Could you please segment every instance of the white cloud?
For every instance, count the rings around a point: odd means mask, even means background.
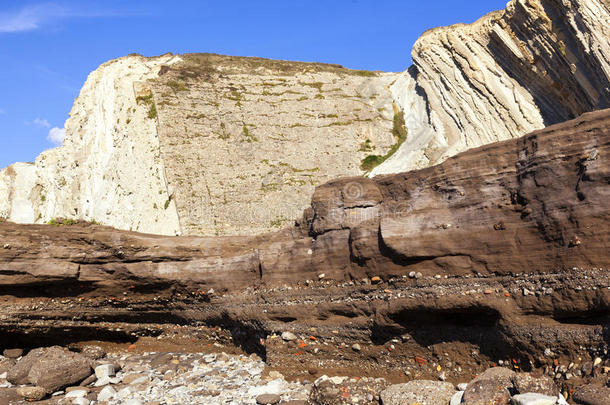
[[[100,9],[96,9],[90,4],[74,4],[69,8],[53,2],[49,2],[31,5],[27,5],[19,9],[7,12],[0,12],[0,33],[10,33],[30,31],[38,29],[46,24],[55,23],[63,19],[72,18],[85,18],[108,17],[125,15],[125,11],[115,11]]]
[[[39,127],[44,128],[51,128],[51,125],[47,119],[36,118],[35,120],[34,118],[33,124],[34,124]]]
[[[54,127],[49,130],[47,137],[48,141],[56,145],[60,145],[62,144],[65,137],[65,129],[63,128]]]
[[[66,16],[66,10],[56,4],[50,3],[45,3],[47,4],[28,5],[17,11],[0,13],[0,32],[16,32],[33,30],[39,28],[44,22],[57,17],[62,17]]]

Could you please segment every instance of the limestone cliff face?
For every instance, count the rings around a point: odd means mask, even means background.
[[[462,24],[430,30],[417,41],[412,52],[414,66],[403,74],[392,86],[392,92],[404,109],[409,136],[397,153],[374,170],[372,174],[391,173],[429,166],[466,149],[489,143],[521,136],[535,129],[576,117],[584,112],[610,107],[610,3],[602,0],[511,0],[504,11],[494,12],[469,25]]]
[[[89,76],[66,124],[66,139],[63,146],[40,154],[34,164],[16,164],[0,172],[0,216],[21,223],[44,223],[55,218],[85,219],[122,229],[159,234],[195,234],[200,235],[251,234],[276,229],[290,223],[308,204],[314,187],[336,176],[361,174],[360,164],[363,158],[372,153],[383,154],[396,142],[392,133],[393,119],[397,111],[389,90],[395,74],[354,71],[335,65],[274,61],[257,58],[243,58],[204,54],[152,57],[129,56],[106,63]]]
[[[413,47],[413,66],[401,74],[355,71],[332,65],[201,54],[147,58],[133,55],[106,63],[89,76],[66,124],[66,141],[62,147],[42,153],[34,164],[16,164],[0,172],[0,216],[21,223],[41,223],[60,217],[92,220],[122,229],[160,234],[211,235],[255,234],[286,226],[308,206],[314,187],[336,177],[368,174],[372,176],[431,166],[469,148],[516,137],[595,109],[610,107],[610,3],[600,0],[511,0],[505,10],[491,13],[473,24],[436,28],[425,33]],[[368,160],[381,165],[361,165]]]
[[[186,234],[211,235],[260,233],[290,224],[309,203],[314,187],[338,176],[361,174],[361,161],[369,154],[383,154],[396,142],[392,133],[395,106],[388,87],[395,79],[395,74],[353,71],[334,65],[277,61],[203,54],[182,55],[183,61],[163,69],[158,77],[148,82],[153,95],[158,118],[158,131],[167,178],[176,206],[182,231]]]

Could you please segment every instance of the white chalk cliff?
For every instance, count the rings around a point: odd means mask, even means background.
[[[118,228],[160,234],[252,234],[279,228],[300,215],[315,186],[337,176],[366,174],[360,163],[371,154],[385,157],[368,175],[398,172],[432,165],[469,148],[518,136],[591,110],[610,107],[610,2],[606,0],[511,0],[505,10],[488,14],[473,24],[461,24],[429,30],[416,42],[412,53],[413,65],[403,73],[357,72],[337,66],[199,54],[150,58],[130,56],[108,62],[89,75],[66,123],[66,138],[62,146],[42,153],[33,164],[17,163],[0,172],[0,217],[21,223],[43,223],[57,217],[92,220]],[[397,117],[403,112],[407,137],[396,150]]]
[[[98,221],[122,229],[136,229],[158,234],[172,234],[180,231],[176,210],[149,210],[150,201],[156,201],[161,207],[170,200],[159,150],[159,142],[154,121],[147,119],[148,109],[137,104],[134,86],[157,74],[160,67],[178,61],[178,57],[164,56],[157,58],[130,57],[109,62],[90,74],[65,124],[66,136],[63,146],[43,152],[33,164],[18,163],[0,171],[0,216],[19,223],[43,223],[55,218],[73,218]]]

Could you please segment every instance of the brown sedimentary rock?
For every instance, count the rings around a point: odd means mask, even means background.
[[[357,177],[336,180],[318,188],[301,220],[280,232],[248,237],[165,237],[121,231],[96,225],[55,226],[0,224],[0,297],[3,303],[0,326],[31,332],[24,339],[46,334],[53,337],[109,334],[117,322],[125,332],[149,333],[142,324],[202,324],[222,327],[232,332],[234,342],[266,355],[270,364],[286,364],[277,355],[290,346],[266,337],[275,332],[291,331],[302,339],[317,333],[340,337],[345,342],[371,343],[333,360],[333,367],[378,348],[388,354],[387,341],[400,340],[406,349],[393,351],[390,360],[400,364],[413,358],[412,351],[428,353],[444,342],[452,342],[447,349],[463,353],[477,347],[484,359],[515,358],[523,365],[546,363],[539,355],[552,343],[554,350],[590,356],[585,350],[607,349],[608,314],[610,306],[609,273],[610,220],[609,197],[610,110],[603,110],[520,138],[468,151],[432,168],[372,179]],[[0,331],[0,340],[12,345],[15,338]],[[322,357],[304,348],[302,359]],[[379,277],[384,283],[371,286],[370,278]],[[373,355],[360,364],[375,364]]]

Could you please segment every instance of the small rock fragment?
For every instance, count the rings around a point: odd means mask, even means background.
[[[42,399],[46,394],[45,388],[36,386],[34,387],[23,387],[17,388],[17,393],[25,399],[29,401],[38,401]]]
[[[257,404],[262,405],[272,405],[276,404],[280,402],[281,398],[279,395],[275,394],[263,394],[258,396],[257,395],[256,400]]]
[[[450,405],[458,405],[462,402],[463,394],[464,396],[464,391],[458,391],[451,397],[450,401]]]
[[[361,351],[361,347],[358,343],[352,345],[352,349],[357,352],[360,352]]]
[[[297,336],[293,333],[288,331],[286,331],[281,334],[281,338],[285,341],[292,341],[297,340]]]
[[[110,386],[105,386],[99,393],[97,397],[97,400],[101,402],[102,401],[107,401],[113,398],[116,394],[116,390]]]
[[[95,374],[98,379],[100,379],[104,377],[111,377],[115,376],[115,369],[113,364],[102,364],[104,365],[97,366],[95,369]]]
[[[23,350],[18,348],[13,348],[15,349],[5,349],[3,352],[3,356],[8,358],[15,359],[16,359],[22,356],[23,354]]]
[[[511,401],[513,405],[555,405],[557,401],[557,397],[544,395],[537,393],[527,393],[523,394],[519,394],[512,397]]]

